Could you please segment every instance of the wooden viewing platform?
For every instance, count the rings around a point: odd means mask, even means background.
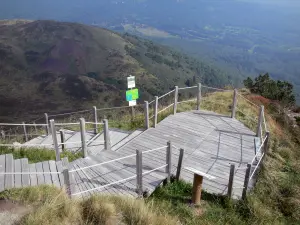
[[[53,184],[59,187],[64,184],[64,178],[62,173],[63,165],[68,166],[73,196],[88,196],[94,193],[104,193],[137,196],[136,189],[136,150],[142,151],[142,173],[148,173],[142,175],[142,189],[150,195],[167,177],[166,169],[162,168],[154,171],[151,170],[166,165],[166,150],[167,142],[171,141],[172,148],[171,167],[172,174],[176,174],[180,149],[184,149],[183,163],[180,178],[188,182],[192,182],[193,174],[183,168],[190,167],[216,178],[212,180],[204,179],[203,184],[203,189],[210,193],[226,195],[227,191],[231,164],[235,164],[233,187],[233,198],[240,198],[242,194],[247,164],[251,164],[256,152],[254,141],[256,134],[236,119],[211,112],[195,111],[184,112],[169,116],[152,128],[133,134],[120,133],[112,135],[112,150],[104,150],[103,144],[92,143],[102,138],[100,134],[87,145],[88,157],[76,160],[70,163],[63,161],[48,161],[29,165],[27,159],[13,160],[12,155],[0,155],[0,191],[14,187],[29,186],[41,184]],[[131,155],[133,156],[117,161],[85,169],[85,167]],[[2,174],[6,172],[12,173],[25,171],[42,172],[34,175],[21,174]],[[75,132],[69,140],[80,141],[80,135]],[[145,151],[157,148],[161,149],[154,151],[145,153]],[[41,142],[46,141],[42,137],[38,137]],[[132,178],[123,182],[116,182],[128,178]],[[43,172],[53,172],[53,174],[43,174]],[[116,184],[104,186],[115,182]],[[89,134],[92,139],[94,134]],[[74,147],[80,149],[80,145]],[[112,130],[109,132],[118,132]],[[258,161],[260,156],[258,153]]]

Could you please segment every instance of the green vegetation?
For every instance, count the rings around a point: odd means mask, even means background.
[[[298,126],[300,126],[300,117],[298,116],[296,116],[295,119]]]
[[[151,202],[144,203],[144,200],[138,200],[129,197],[111,196],[93,196],[84,200],[69,199],[64,192],[56,188],[47,186],[41,186],[37,187],[33,187],[20,189],[14,189],[0,193],[0,198],[9,199],[25,204],[33,206],[32,212],[25,216],[18,222],[15,224],[24,225],[38,225],[42,224],[46,225],[63,224],[71,224],[80,225],[87,224],[91,225],[95,224],[108,225],[120,224],[129,225],[174,225],[179,224],[176,216],[168,216],[163,208],[164,207],[158,208]]]
[[[108,30],[80,24],[49,21],[26,21],[6,25],[0,25],[0,36],[0,99],[0,121],[15,122],[15,116],[21,117],[26,120],[32,120],[46,112],[52,114],[74,111],[91,108],[95,105],[99,108],[110,106],[116,106],[127,105],[125,94],[127,88],[126,77],[132,75],[136,77],[136,84],[140,91],[140,102],[151,99],[155,95],[159,95],[173,89],[175,85],[181,86],[190,85],[194,82],[201,82],[214,86],[223,86],[230,83],[231,78],[218,69],[200,61],[169,48],[128,34],[120,35]]]
[[[21,148],[15,147],[17,148],[5,147],[1,147],[0,145],[0,155],[5,154],[13,154],[14,158],[15,159],[28,158],[29,163],[35,163],[43,161],[54,160],[56,159],[55,155],[55,151],[46,149],[36,148]],[[81,152],[75,153],[67,151],[65,151],[61,153],[61,158],[67,157],[69,161],[70,162],[83,157],[82,153]]]
[[[300,145],[299,128],[291,129],[291,123],[286,115],[272,101],[265,102],[267,124],[271,134],[271,143],[259,174],[256,186],[248,195],[245,201],[231,201],[224,197],[213,195],[203,192],[201,205],[195,207],[190,204],[191,194],[191,185],[182,181],[172,183],[157,189],[148,199],[142,200],[125,199],[113,196],[96,196],[83,202],[68,199],[56,189],[45,187],[27,188],[19,190],[12,190],[4,192],[0,196],[29,204],[35,205],[32,213],[24,217],[21,224],[40,224],[42,219],[45,224],[69,223],[80,224],[117,224],[116,219],[126,224],[180,224],[196,225],[209,224],[231,224],[235,225],[262,224],[300,224],[300,169],[299,165],[300,155],[299,149]],[[225,114],[229,114],[232,101],[232,92],[218,92],[214,93],[206,93],[201,106],[204,109],[216,111]],[[243,98],[238,98],[238,108],[242,109],[244,113],[254,118],[257,118],[258,111],[256,107],[247,103]],[[238,111],[236,117],[254,130],[256,123]],[[253,95],[241,89],[240,94],[257,104],[262,104],[260,96]],[[179,111],[195,108],[195,102],[179,104]]]
[[[273,100],[279,101],[282,105],[289,106],[294,106],[295,102],[295,96],[293,92],[293,85],[290,83],[286,81],[277,80],[277,81],[271,79],[268,73],[265,73],[267,74],[257,76],[254,81],[249,77],[245,80],[244,79],[244,84],[246,88],[250,89],[252,93],[258,94],[266,98]]]

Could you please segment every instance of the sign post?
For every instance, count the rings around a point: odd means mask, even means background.
[[[126,101],[128,101],[130,107],[131,105],[132,109],[132,118],[133,118],[135,113],[134,112],[134,106],[137,105],[137,101],[136,101],[139,97],[139,92],[137,88],[135,88],[136,86],[135,81],[135,77],[130,75],[131,76],[127,77],[127,85],[129,90],[126,91]]]

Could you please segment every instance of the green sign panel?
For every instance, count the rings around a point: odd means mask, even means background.
[[[139,98],[139,94],[138,89],[134,89],[126,91],[126,100],[129,101],[137,100]]]

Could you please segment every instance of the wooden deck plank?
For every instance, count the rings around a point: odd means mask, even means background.
[[[14,162],[13,155],[11,154],[6,154],[5,157],[6,162],[5,167],[5,172],[9,173],[13,173],[14,171]],[[5,189],[9,189],[14,187],[14,175],[12,174],[6,174],[5,177],[5,183],[4,181],[5,185],[4,184],[5,188]]]
[[[28,159],[26,158],[22,158],[21,161],[21,166],[22,172],[26,173],[30,172],[29,171]],[[30,185],[30,181],[29,174],[22,174],[22,178],[21,176],[22,182],[22,187],[26,187]]]
[[[56,163],[56,162],[52,160],[50,161],[49,162],[49,169],[51,173],[52,171],[52,174],[50,174],[52,182],[52,184],[56,186],[56,187],[60,187],[61,186],[60,183],[59,177],[57,173],[55,172],[57,172]]]
[[[82,186],[82,191],[86,191],[91,190],[94,186],[89,182],[91,178],[84,172],[81,170],[80,170],[75,173],[77,173],[79,177],[79,181],[81,182]],[[86,197],[92,196],[90,195],[94,193],[94,191],[88,191],[90,192],[82,193],[81,196]],[[76,161],[76,163],[74,163],[74,169],[80,169],[78,168],[82,167],[79,162],[80,161]]]
[[[22,176],[19,174],[15,174],[14,176],[15,184],[15,188],[21,188],[22,186]],[[21,159],[18,159],[14,160],[14,172],[19,173],[23,172],[22,171],[21,164]]]
[[[43,162],[42,163],[43,171],[45,172],[44,176],[45,180],[45,184],[51,185],[52,184],[51,175],[50,173],[49,175],[50,170],[49,163],[49,161],[45,161]]]
[[[38,185],[40,185],[45,184],[45,180],[43,172],[44,172],[43,170],[43,166],[41,162],[37,163],[36,164],[36,170],[38,174],[37,175],[37,181]]]
[[[106,180],[106,184],[109,183],[115,182],[115,181],[124,179],[132,176],[135,175],[132,171],[123,169],[122,171],[119,166],[117,166],[121,164],[116,162],[111,164],[106,164],[106,165],[100,168],[101,167],[95,167],[94,170],[98,175],[100,177]],[[132,187],[135,191],[135,185],[133,184],[132,186],[131,182],[132,180],[124,185],[125,189],[132,190]],[[120,192],[120,191],[123,192],[122,184],[115,184],[117,185],[113,185],[115,189],[115,191]],[[120,188],[121,188],[121,190],[117,190]]]
[[[5,155],[0,155],[0,173],[5,173],[6,163],[5,165],[6,157]],[[5,178],[5,174],[0,174],[0,191],[1,193],[4,189],[5,191],[5,183],[4,185]]]
[[[62,173],[63,171],[63,166],[62,161],[57,161],[55,162],[56,166],[56,170],[59,172],[62,172],[58,174],[59,181],[60,187],[63,187],[64,185],[64,178]]]
[[[108,172],[106,173],[110,176],[113,177],[112,180],[128,178],[136,174],[136,169],[135,165],[136,165],[134,158],[132,161],[127,160],[124,162],[116,162],[112,164],[108,164],[104,167],[106,167]],[[155,183],[159,183],[167,176],[163,176],[154,172],[146,176],[143,176],[143,185],[149,190],[153,190],[153,184]],[[143,165],[143,173],[155,168],[153,168],[144,164]],[[130,182],[135,187],[136,183],[135,179]],[[117,173],[118,177],[115,177]]]
[[[30,174],[30,186],[36,186],[38,184],[37,179],[36,168],[36,164],[29,164],[29,171],[34,174]]]
[[[73,172],[69,173],[72,174],[69,176],[73,176],[73,181],[74,191],[75,189],[74,193],[72,190],[72,194],[76,194],[84,190],[83,186],[82,185],[82,181],[81,183],[80,178],[77,172]],[[74,166],[72,163],[72,166],[70,168],[71,170],[76,168]],[[84,197],[81,194],[79,195],[75,195],[81,198]]]
[[[111,150],[113,151],[117,151],[117,150],[125,145],[130,141],[138,136],[144,132],[141,130],[136,130],[125,138],[120,141],[114,145],[113,145]]]
[[[88,181],[95,187],[93,188],[97,188],[101,186],[102,184],[108,182],[105,180],[95,172],[93,168],[89,168],[91,169],[86,169],[85,172],[91,179]],[[99,192],[104,193],[104,192],[112,194],[116,194],[115,190],[114,190],[107,188],[101,188],[103,189],[98,189],[94,191],[94,193],[98,193]],[[89,164],[86,164],[86,160],[83,160],[83,164],[82,165],[86,166]]]
[[[71,193],[75,193],[78,192],[78,187],[77,187],[74,173],[71,173],[70,171],[69,175],[70,183]],[[61,160],[63,169],[66,168],[68,168],[70,170],[72,169],[72,165],[69,163],[68,158],[64,157],[66,158],[64,158]]]

